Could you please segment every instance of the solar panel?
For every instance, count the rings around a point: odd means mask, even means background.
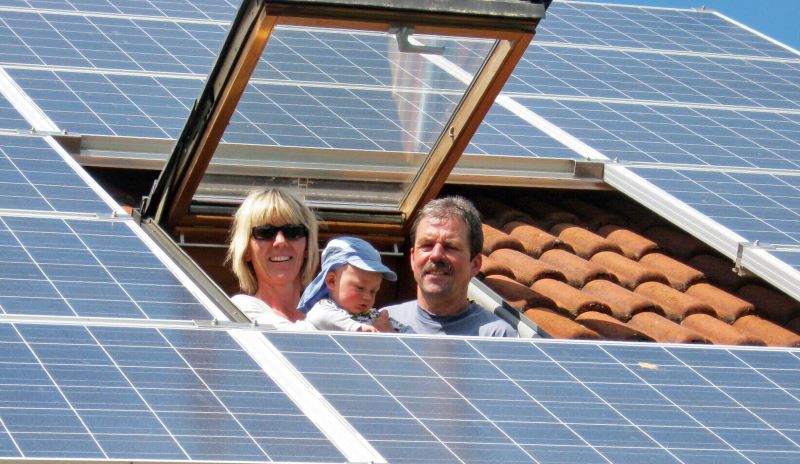
[[[268,333],[267,337],[389,462],[479,462],[600,463],[648,462],[661,463],[696,462],[792,462],[800,457],[797,429],[800,406],[797,387],[800,359],[797,350],[738,349],[712,347],[598,343],[376,337]]]
[[[190,329],[124,328],[0,323],[1,364],[0,373],[0,458],[35,459],[102,459],[196,461],[268,461],[343,462],[345,458],[226,332]]]
[[[46,212],[93,214],[109,216],[112,212],[112,207],[99,197],[67,162],[42,137],[0,136],[0,210],[22,210]]]
[[[625,99],[744,106],[761,108],[798,109],[800,94],[800,62],[737,59],[661,53],[650,53],[610,49],[589,49],[554,47],[533,43],[503,89],[509,93]]]
[[[797,54],[777,45],[710,12],[648,8],[634,6],[602,5],[571,2],[555,2],[548,10],[548,17],[537,30],[537,41],[566,43],[579,45],[623,47],[719,54],[797,58]]]
[[[13,130],[26,130],[31,129],[29,125],[4,96],[0,93],[0,129]]]
[[[4,314],[29,315],[198,320],[208,320],[212,318],[209,312],[175,276],[134,231],[130,220],[117,221],[20,217],[4,215],[0,217],[0,309]]]
[[[531,99],[515,98],[523,105],[610,158],[633,162],[775,169],[797,169],[800,165],[800,114],[714,108],[593,102],[558,99]]]
[[[32,0],[1,0],[0,7],[58,10],[72,12],[115,14],[138,16],[147,16],[204,20],[217,20],[228,21],[232,20],[238,7],[238,3],[231,0],[216,1],[212,0],[94,0],[90,1],[50,0],[43,2]]]

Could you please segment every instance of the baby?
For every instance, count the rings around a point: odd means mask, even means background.
[[[307,313],[305,320],[320,330],[329,330],[371,332],[379,331],[371,324],[382,315],[373,307],[376,295],[384,278],[390,281],[396,281],[398,276],[381,262],[380,255],[369,243],[361,239],[352,237],[341,237],[329,241],[322,254],[321,271],[305,290],[300,300],[299,309]],[[393,324],[394,329],[399,328]]]

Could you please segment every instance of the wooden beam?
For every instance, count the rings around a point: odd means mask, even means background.
[[[518,33],[514,41],[499,41],[474,79],[431,152],[411,184],[410,188],[401,204],[400,209],[406,219],[404,230],[408,230],[415,215],[427,202],[437,196],[452,170],[510,75],[527,48],[533,37],[532,33]]]

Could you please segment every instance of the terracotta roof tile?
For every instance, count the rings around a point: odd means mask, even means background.
[[[561,272],[566,278],[567,282],[577,288],[581,288],[590,281],[598,279],[603,279],[615,281],[616,279],[601,266],[579,257],[564,250],[556,249],[548,251],[541,255],[540,261],[550,264],[554,268]]]
[[[784,328],[770,321],[766,320],[754,315],[740,317],[733,325],[736,328],[762,340],[769,346],[800,347],[800,335]]]
[[[708,340],[700,334],[693,330],[675,323],[657,314],[649,312],[644,312],[635,315],[627,324],[649,336],[657,342],[666,343],[708,343]]]
[[[740,276],[733,271],[733,263],[729,260],[713,255],[704,254],[692,257],[687,264],[704,273],[709,281],[728,290],[732,291],[746,284],[758,281],[755,277],[749,275],[745,276]]]
[[[662,273],[645,266],[622,255],[614,252],[605,251],[595,254],[590,261],[602,266],[618,280],[619,284],[628,289],[632,290],[642,283],[650,281],[657,281],[668,285],[669,283],[665,275]]]
[[[757,310],[759,315],[782,324],[787,322],[794,317],[800,316],[800,303],[779,292],[763,286],[754,284],[750,284],[739,288],[736,292],[737,296],[754,304]]]
[[[593,296],[608,305],[612,312],[613,316],[622,321],[627,321],[634,315],[640,312],[655,312],[659,314],[664,315],[663,309],[651,300],[644,296],[630,291],[609,281],[603,280],[595,280],[588,283],[582,289],[583,292]]]
[[[616,194],[608,202],[606,192],[563,199],[563,192],[506,194],[502,201],[484,195],[472,196],[486,221],[484,259],[479,274],[490,287],[520,311],[525,311],[548,335],[565,338],[626,338],[615,334],[615,330],[635,329],[660,342],[710,342],[729,344],[792,344],[794,335],[800,336],[800,303],[768,286],[753,276],[739,277],[731,271],[732,261],[718,255],[701,242],[665,223],[653,213]],[[776,339],[769,340],[755,332],[759,328]],[[684,327],[671,321],[684,320]],[[608,316],[592,314],[593,309]],[[752,320],[751,313],[761,317]],[[740,321],[733,325],[726,322]]]
[[[543,201],[532,195],[524,195],[520,196],[516,196],[511,200],[514,206],[522,211],[527,213],[544,228],[549,229],[552,225],[563,222],[570,223],[578,223],[578,216],[572,213],[559,208],[548,202]]]
[[[755,308],[752,304],[721,289],[707,283],[699,283],[690,287],[686,292],[686,294],[693,296],[709,304],[715,311],[718,318],[724,322],[731,323],[740,317],[754,312]]]
[[[512,269],[517,281],[527,286],[540,279],[545,278],[567,281],[564,274],[548,263],[538,260],[518,251],[509,249],[498,249],[491,254],[490,257]]]
[[[612,251],[618,253],[623,253],[619,246],[609,240],[581,227],[567,223],[561,223],[554,226],[550,229],[551,233],[557,235],[559,239],[571,246],[575,254],[585,259],[590,259],[594,254],[604,251]]]
[[[646,282],[637,287],[635,292],[649,298],[662,307],[667,317],[672,320],[679,322],[684,318],[691,314],[704,313],[716,317],[715,311],[710,305],[692,296],[681,292],[673,288],[658,282]]]
[[[651,253],[642,257],[639,261],[643,265],[656,271],[664,274],[672,287],[680,291],[684,291],[696,283],[703,282],[706,278],[701,272],[679,261],[661,253]]]
[[[603,236],[620,247],[624,255],[629,258],[637,261],[646,254],[658,251],[659,247],[657,243],[626,228],[615,225],[607,225],[602,227],[598,231],[598,235]]]
[[[500,275],[492,275],[484,277],[483,281],[510,304],[520,311],[533,307],[543,307],[555,309],[556,305],[554,301],[542,295],[510,278]]]
[[[730,345],[753,345],[764,346],[765,344],[763,340],[738,330],[730,325],[718,319],[706,314],[693,314],[685,318],[680,324],[699,333],[715,344]]]
[[[607,305],[596,298],[573,287],[563,282],[551,279],[539,279],[530,286],[533,290],[553,300],[558,308],[573,315],[577,315],[583,312],[590,311],[597,311],[607,313],[611,313],[610,309]]]
[[[515,280],[515,276],[511,268],[504,264],[499,262],[493,258],[483,255],[479,274],[482,276],[495,275],[502,275]]]
[[[540,308],[534,308],[527,310],[524,314],[526,317],[534,322],[549,335],[555,338],[572,339],[590,339],[595,340],[604,338],[597,333],[590,329],[548,309]]]
[[[614,340],[624,340],[653,341],[651,337],[636,329],[606,314],[594,311],[588,311],[576,316],[575,321],[585,326],[602,335],[604,338]]]
[[[508,222],[504,227],[504,231],[519,241],[524,246],[524,252],[533,257],[538,258],[543,253],[551,249],[558,248],[566,248],[572,250],[569,246],[565,244],[557,237],[543,230],[528,224],[516,221]]]
[[[504,248],[517,250],[521,252],[525,251],[523,244],[517,239],[509,235],[503,231],[483,223],[482,228],[484,236],[484,243],[482,253],[486,255],[490,255],[494,251],[498,249]]]
[[[533,223],[533,218],[529,215],[492,198],[484,196],[473,196],[471,199],[474,204],[481,214],[484,222],[498,229],[502,229],[503,225],[509,222],[518,221],[528,223]]]
[[[656,242],[671,255],[679,257],[683,259],[687,259],[698,254],[707,254],[712,251],[707,245],[690,235],[672,228],[661,226],[654,226],[644,230],[644,235]]]

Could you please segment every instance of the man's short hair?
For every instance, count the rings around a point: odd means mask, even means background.
[[[468,238],[470,246],[470,258],[473,258],[483,250],[483,240],[482,223],[480,218],[480,214],[470,200],[460,196],[447,196],[449,197],[438,198],[430,201],[419,211],[410,231],[410,235],[412,242],[412,247],[416,239],[416,234],[419,223],[424,219],[428,218],[439,219],[439,220],[453,218],[461,220],[468,228]]]

